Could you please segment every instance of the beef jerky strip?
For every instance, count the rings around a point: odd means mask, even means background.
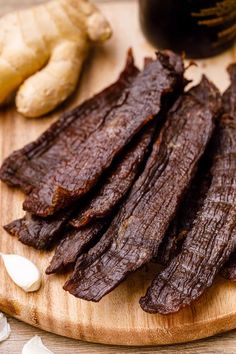
[[[67,268],[75,263],[77,258],[81,255],[94,240],[99,237],[99,234],[104,230],[108,223],[104,220],[100,220],[79,230],[71,230],[67,235],[65,239],[63,239],[57,248],[49,266],[46,270],[46,274],[58,273],[67,269]]]
[[[221,275],[227,279],[228,279],[235,282],[236,280],[236,252],[234,252],[230,257],[229,259],[224,266],[221,272]]]
[[[169,114],[159,137],[154,144],[152,153],[142,174],[135,184],[127,201],[114,220],[105,235],[111,242],[105,247],[105,251],[86,268],[77,267],[71,277],[65,285],[64,288],[74,295],[87,300],[98,301],[115,287],[130,273],[151,260],[156,253],[170,222],[174,216],[183,194],[190,183],[199,160],[202,155],[212,133],[214,125],[215,116],[220,104],[220,95],[214,86],[204,78],[199,86],[184,95],[178,100]],[[90,263],[88,257],[86,262]]]
[[[152,121],[137,138],[135,142],[130,147],[127,154],[121,157],[121,161],[118,160],[114,167],[109,174],[106,181],[92,199],[89,205],[99,206],[100,203],[101,213],[98,215],[103,216],[103,220],[101,220],[101,225],[106,225],[107,221],[104,218],[109,213],[110,215],[120,199],[124,197],[128,190],[132,185],[139,169],[141,164],[143,161],[151,142],[154,131],[154,125]],[[48,274],[57,272],[62,270],[69,264],[75,263],[76,260],[81,253],[81,249],[83,250],[87,244],[97,237],[97,234],[92,235],[89,232],[89,237],[80,239],[80,231],[74,231],[65,236],[67,237],[61,241],[56,250],[50,265],[47,270]],[[87,227],[88,230],[93,229],[93,223],[90,222],[91,227]]]
[[[126,99],[122,104],[118,105],[110,112],[108,121],[85,141],[74,157],[64,160],[56,169],[52,169],[45,177],[39,187],[34,189],[26,199],[23,205],[24,209],[40,216],[47,216],[52,214],[56,211],[67,206],[77,199],[86,194],[98,181],[102,174],[111,164],[113,160],[130,141],[135,134],[160,111],[161,104],[164,98],[169,99],[171,94],[178,92],[183,85],[183,67],[181,58],[173,54],[158,53],[156,60],[147,64],[142,72],[138,74],[129,88],[125,91]]]
[[[121,158],[107,176],[106,181],[96,193],[89,202],[76,217],[71,220],[70,224],[77,228],[84,226],[96,219],[100,219],[105,217],[111,213],[113,209],[126,194],[132,185],[146,154],[152,140],[155,126],[151,121],[151,125],[147,126],[141,134],[137,138],[126,153]]]
[[[214,162],[212,168],[212,182],[204,203],[204,205],[196,220],[192,229],[187,236],[180,254],[174,258],[167,268],[156,277],[147,292],[146,296],[141,299],[141,306],[145,311],[153,313],[159,312],[165,314],[175,312],[181,308],[189,304],[196,299],[203,293],[205,289],[211,286],[215,277],[236,247],[236,119],[226,114],[222,119],[219,131],[219,139]]]
[[[97,213],[99,210],[99,204],[101,210],[99,216],[104,216],[111,212],[116,205],[125,195],[133,184],[136,177],[145,158],[150,146],[155,128],[155,122],[150,122],[138,136],[131,143],[127,150],[117,159],[111,167],[108,174],[101,187],[90,199],[89,205],[97,207]],[[21,242],[38,249],[48,249],[55,241],[60,240],[64,233],[64,228],[70,218],[79,209],[77,204],[66,211],[62,211],[51,217],[46,218],[42,218],[26,213],[25,217],[12,222],[4,227],[7,232],[14,236],[18,237]],[[60,247],[60,245],[56,252],[55,256],[57,256],[57,252]],[[84,210],[83,205],[81,210]]]
[[[234,118],[223,119],[218,138],[219,140],[215,162],[211,170],[214,176],[203,208],[185,242],[181,253],[175,258],[171,262],[168,267],[155,278],[147,292],[146,296],[141,299],[141,306],[145,311],[154,313],[158,312],[163,313],[177,312],[180,308],[187,305],[200,296],[207,287],[211,286],[215,276],[234,248],[234,226],[233,222],[235,215],[231,220],[229,219],[235,211],[234,201],[235,191],[235,168],[233,158],[236,148],[235,135],[236,131]],[[223,97],[223,110],[235,118],[236,113],[235,109],[236,105],[236,65],[232,65],[229,70],[231,78],[231,85],[225,93]],[[232,271],[229,264],[225,275],[229,276]]]
[[[231,84],[224,94],[223,99],[224,110],[234,117],[236,116],[236,64],[232,64],[228,67],[228,71],[230,75],[231,80]],[[236,252],[231,255],[229,260],[224,266],[221,272],[221,275],[228,279],[233,280],[231,281],[236,281]]]
[[[211,164],[210,152],[209,150],[200,163],[196,175],[193,180],[189,189],[186,194],[174,219],[170,225],[158,251],[155,261],[163,265],[167,265],[180,251],[185,238],[188,233],[192,227],[197,214],[200,210],[203,205],[206,194],[210,186],[211,180],[210,168]]]
[[[37,183],[47,171],[47,168],[53,167],[64,155],[77,149],[77,143],[80,144],[91,132],[99,127],[105,119],[107,114],[117,102],[121,96],[125,87],[128,87],[132,80],[137,75],[138,70],[134,65],[132,52],[128,51],[126,66],[116,83],[110,86],[68,114],[64,115],[55,123],[38,139],[24,148],[12,154],[4,163],[1,170],[1,177],[9,184],[22,187],[25,191],[36,185]],[[4,228],[11,234],[18,237],[21,242],[39,249],[44,249],[49,247],[54,239],[60,237],[62,230],[72,213],[72,211],[68,210],[51,218],[43,219],[33,216],[28,213],[24,218],[14,221]]]
[[[154,280],[145,297],[141,299],[141,306],[145,311],[153,313],[157,312],[164,313],[176,312],[182,307],[187,305],[200,296],[207,287],[211,286],[214,278],[235,247],[236,218],[235,167],[236,143],[235,135],[236,131],[236,126],[232,119],[224,120],[221,129],[221,139],[220,144],[217,150],[216,160],[212,168],[213,178],[211,186],[206,198],[203,209],[197,218],[193,228],[187,236],[181,252],[159,276]]]
[[[3,227],[10,235],[18,237],[19,241],[26,245],[31,246],[37,249],[43,249],[45,250],[50,248],[55,240],[59,240],[62,238],[64,230],[68,220],[71,215],[72,211],[68,210],[69,211],[64,211],[50,218],[40,218],[29,213],[28,213],[22,218],[16,220]]]
[[[22,188],[26,193],[30,192],[32,188],[39,184],[45,174],[56,166],[59,161],[72,154],[76,153],[80,144],[87,139],[90,134],[99,128],[108,114],[116,104],[123,94],[123,90],[129,86],[131,82],[138,73],[138,69],[135,67],[131,50],[128,53],[126,65],[118,80],[116,82],[68,113],[63,114],[52,126],[35,141],[25,146],[24,148],[14,152],[5,160],[0,170],[0,178],[5,182],[11,186]]]

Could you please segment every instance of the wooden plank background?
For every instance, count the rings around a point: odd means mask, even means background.
[[[236,330],[225,334],[192,343],[180,345],[160,347],[145,347],[139,348],[107,346],[81,342],[57,336],[40,330],[13,319],[9,318],[9,322],[11,326],[12,332],[10,338],[6,341],[0,344],[0,354],[20,354],[24,343],[34,335],[39,335],[42,337],[43,341],[55,354],[74,353],[88,354],[97,353],[102,353],[106,354],[111,353],[162,353],[175,354],[179,353],[192,354],[223,354],[236,354]],[[0,0],[0,12],[3,13],[8,12],[10,9],[25,6],[31,3],[39,3],[43,0],[8,0],[7,2],[4,0]]]

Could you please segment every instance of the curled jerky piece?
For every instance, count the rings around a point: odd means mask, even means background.
[[[204,77],[200,85],[183,95],[176,103],[168,115],[166,123],[162,129],[159,137],[154,144],[152,153],[143,172],[133,187],[126,202],[103,237],[109,240],[97,257],[93,253],[92,257],[93,263],[88,260],[88,267],[77,265],[72,276],[64,286],[65,290],[76,296],[87,300],[98,301],[115,287],[127,276],[129,272],[134,271],[152,259],[156,253],[170,222],[174,216],[184,192],[189,185],[195,172],[197,164],[205,149],[213,130],[215,117],[221,103],[219,91]]]
[[[54,214],[56,211],[69,205],[74,201],[86,194],[98,181],[102,174],[110,166],[114,159],[139,131],[147,123],[160,111],[161,102],[165,99],[170,98],[170,95],[179,91],[183,84],[183,67],[181,58],[172,54],[166,54],[161,52],[157,54],[157,59],[147,64],[142,72],[138,74],[128,89],[124,90],[124,100],[110,111],[108,120],[80,146],[76,155],[71,158],[67,158],[58,165],[56,170],[52,169],[45,177],[37,189],[36,187],[27,197],[23,205],[24,209],[40,216],[46,216]]]
[[[29,213],[28,213],[22,218],[14,221],[3,227],[10,234],[17,237],[22,243],[33,247],[37,249],[46,249],[50,248],[52,244],[55,239],[60,239],[63,235],[64,228],[72,212],[70,211],[64,211],[51,218],[40,218]]]
[[[236,247],[236,177],[235,173],[236,167],[236,120],[228,115],[222,117],[219,129],[218,145],[216,149],[215,158],[212,168],[212,182],[204,203],[204,205],[196,220],[192,229],[187,236],[180,254],[174,258],[167,268],[157,276],[148,290],[146,295],[140,301],[142,307],[145,311],[153,313],[169,313],[177,311],[199,297],[205,289],[212,285],[214,278]]]
[[[69,266],[74,264],[81,253],[85,251],[88,246],[95,240],[104,229],[107,225],[107,221],[98,221],[79,230],[73,230],[67,233],[65,239],[62,240],[56,249],[53,257],[48,268],[46,269],[46,273],[49,274],[59,272],[65,269]]]
[[[131,187],[144,161],[152,140],[155,127],[154,121],[150,123],[136,138],[111,167],[102,185],[90,199],[89,206],[97,208],[95,210],[100,217],[111,213],[116,205],[125,195]],[[77,204],[70,207],[68,210],[59,212],[51,217],[45,218],[40,218],[29,213],[23,218],[12,222],[4,227],[7,232],[14,236],[18,237],[21,242],[38,249],[49,249],[53,243],[61,238],[64,234],[64,230],[66,225],[74,213],[79,209],[83,215],[84,206],[82,201],[80,208]],[[86,224],[93,218],[89,216],[88,220],[85,221],[81,224]],[[86,203],[85,210],[88,208]]]
[[[19,187],[27,193],[39,184],[43,177],[49,170],[53,170],[58,163],[67,157],[68,158],[76,154],[81,143],[87,139],[91,133],[98,129],[104,122],[109,113],[123,94],[123,90],[128,87],[138,72],[138,69],[135,67],[132,52],[133,51],[129,50],[125,67],[117,81],[93,97],[71,111],[62,115],[58,120],[35,141],[25,146],[24,148],[14,152],[5,160],[0,170],[0,179],[5,182],[10,186]]]
[[[137,137],[135,141],[125,153],[118,160],[108,175],[104,183],[91,199],[89,203],[82,210],[78,215],[71,220],[70,224],[77,228],[84,226],[96,219],[100,219],[105,217],[111,213],[113,209],[129,190],[132,185],[146,154],[151,143],[155,127],[152,121],[151,125],[147,126],[141,134]]]

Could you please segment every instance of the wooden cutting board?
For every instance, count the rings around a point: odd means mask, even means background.
[[[62,335],[79,339],[103,343],[137,345],[148,345],[174,343],[187,341],[205,337],[231,329],[236,327],[236,284],[219,278],[211,289],[204,294],[196,303],[174,315],[165,316],[148,314],[142,311],[138,303],[139,298],[143,295],[152,278],[157,266],[153,265],[132,275],[114,291],[103,299],[100,303],[92,303],[76,299],[63,290],[62,286],[65,281],[66,276],[43,276],[43,287],[35,294],[26,294],[12,283],[5,271],[2,261],[0,261],[1,282],[0,291],[0,309],[19,319],[42,329]],[[65,110],[97,92],[115,79],[124,63],[127,48],[132,45],[138,65],[141,66],[144,56],[153,55],[154,51],[146,42],[139,28],[137,1],[100,1],[100,7],[110,20],[114,30],[113,39],[103,47],[95,50],[88,63],[80,83],[78,94],[59,110]],[[14,150],[19,148],[35,138],[41,133],[58,117],[59,111],[48,117],[41,119],[26,119],[19,115],[13,107],[8,109],[0,111],[0,162]],[[228,52],[218,57],[198,62],[198,68],[193,67],[188,72],[188,76],[198,81],[202,72],[206,72],[213,81],[223,90],[228,85],[228,78],[225,69],[228,63],[236,59],[234,48]],[[24,197],[19,191],[13,190],[0,183],[0,224],[3,225],[23,215],[21,205]],[[15,253],[26,256],[35,262],[43,273],[51,257],[50,253],[37,252],[29,247],[23,246],[17,239],[10,237],[1,227],[0,251],[6,253]]]

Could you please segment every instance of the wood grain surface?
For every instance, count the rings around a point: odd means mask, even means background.
[[[236,285],[219,278],[215,284],[198,302],[176,314],[170,316],[150,315],[143,312],[138,305],[138,300],[145,291],[155,271],[156,265],[150,265],[148,273],[145,269],[132,275],[113,292],[97,304],[75,299],[62,290],[62,286],[65,280],[65,276],[57,276],[43,277],[43,285],[39,292],[32,294],[26,294],[14,285],[9,279],[1,261],[0,266],[1,276],[0,299],[0,308],[11,315],[37,327],[56,333],[71,337],[89,341],[114,344],[146,345],[183,342],[208,336],[231,329],[236,327]],[[0,112],[0,161],[15,149],[34,139],[52,123],[61,111],[69,108],[98,91],[114,80],[123,65],[126,51],[129,46],[133,47],[137,62],[140,67],[145,56],[154,54],[154,50],[147,43],[141,33],[138,20],[138,9],[136,1],[99,1],[101,8],[110,20],[115,31],[112,40],[103,47],[95,49],[88,62],[82,78],[76,95],[55,113],[43,119],[26,119],[16,113],[15,108],[11,107]],[[198,81],[204,71],[223,91],[229,82],[225,70],[226,65],[235,59],[235,49],[233,49],[218,57],[198,62],[199,66],[188,69],[188,76]],[[0,224],[4,225],[14,219],[23,215],[21,204],[23,200],[23,194],[11,189],[0,183]],[[51,256],[49,253],[37,252],[23,245],[3,231],[1,231],[0,248],[1,252],[21,254],[35,261],[43,272]],[[2,12],[8,11],[14,4],[22,6],[29,4],[30,0],[18,2],[12,0],[0,7]]]
[[[26,324],[13,319],[9,319],[12,331],[10,338],[4,342],[0,344],[0,354],[20,354],[23,346],[33,335],[40,335],[44,343],[55,354],[123,354],[146,354],[150,353],[163,354],[236,354],[236,330],[228,332],[222,335],[218,335],[210,338],[189,343],[169,346],[141,347],[133,347],[105,345],[89,343],[58,336],[35,328]]]

